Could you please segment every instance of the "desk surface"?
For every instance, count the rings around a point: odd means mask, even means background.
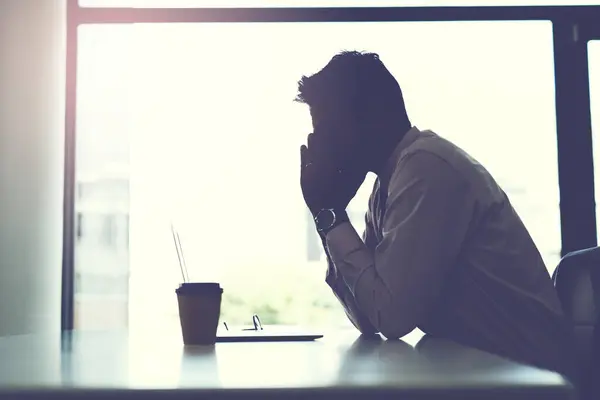
[[[572,394],[571,388],[560,375],[513,363],[491,355],[439,339],[426,339],[414,347],[402,341],[386,341],[361,338],[352,333],[328,334],[322,339],[312,342],[250,343],[221,343],[211,347],[183,347],[180,338],[132,338],[126,332],[118,333],[74,332],[69,334],[41,336],[29,335],[0,338],[0,397],[4,398],[61,396],[93,391],[95,399],[101,397],[179,398],[246,398],[305,397],[316,398],[343,395],[345,399],[363,396],[372,399],[393,394],[395,399],[538,399],[569,399]]]

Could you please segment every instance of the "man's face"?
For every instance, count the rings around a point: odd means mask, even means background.
[[[313,126],[313,131],[315,135],[321,135],[326,138],[323,142],[328,145],[328,151],[339,166],[343,168],[359,163],[363,155],[364,132],[362,132],[359,122],[355,116],[349,110],[339,106],[336,106],[325,109],[318,109],[310,108]]]

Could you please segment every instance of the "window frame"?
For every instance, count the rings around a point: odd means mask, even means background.
[[[513,6],[449,7],[339,7],[267,8],[104,8],[80,7],[77,0],[67,0],[65,154],[62,283],[62,303],[61,330],[74,330],[74,247],[76,236],[76,181],[75,177],[76,141],[77,63],[78,26],[86,24],[179,23],[260,22],[396,22],[455,21],[550,21],[553,25],[556,112],[557,124],[558,181],[560,194],[561,256],[572,251],[597,245],[589,78],[587,45],[590,40],[600,39],[600,6]]]

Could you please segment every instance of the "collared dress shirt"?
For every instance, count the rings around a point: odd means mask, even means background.
[[[421,131],[414,126],[403,138],[389,159],[385,171],[379,175],[370,198],[365,231],[361,239],[350,222],[339,225],[327,234],[325,241],[329,264],[326,280],[355,326],[364,333],[380,333],[389,339],[399,338],[418,328],[427,334],[444,337],[512,359],[570,375],[572,371],[572,330],[564,315],[549,273],[535,244],[507,196],[485,168],[460,148],[430,131]]]

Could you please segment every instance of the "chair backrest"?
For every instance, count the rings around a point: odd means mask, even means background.
[[[577,358],[586,392],[590,390],[591,382],[600,369],[600,361],[598,353],[600,348],[600,247],[592,248],[569,253],[562,259],[554,273],[553,278],[556,289],[563,306],[564,311],[573,323],[576,343]],[[594,379],[600,379],[600,376]]]

